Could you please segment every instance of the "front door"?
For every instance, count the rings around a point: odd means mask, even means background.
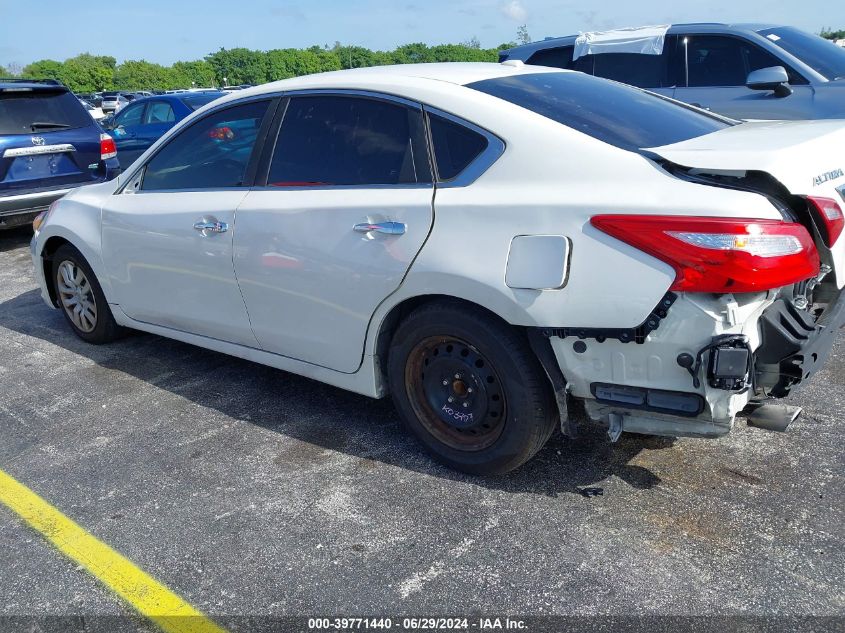
[[[127,315],[139,321],[253,347],[257,346],[235,276],[232,262],[235,211],[247,194],[246,181],[261,123],[268,109],[268,101],[258,101],[213,112],[173,137],[145,166],[142,179],[133,177],[123,193],[116,194],[103,209],[103,254],[115,300]]]
[[[340,371],[353,373],[360,365],[369,321],[377,306],[397,288],[428,235],[432,221],[433,186],[420,107],[393,99],[336,94],[316,94],[292,97],[285,112],[264,187],[252,189],[236,212],[235,269],[256,337],[263,349]]]

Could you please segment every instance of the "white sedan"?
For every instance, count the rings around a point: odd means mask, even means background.
[[[142,330],[255,361],[377,398],[391,393],[402,421],[438,459],[455,468],[483,474],[510,471],[538,452],[557,426],[574,436],[582,419],[605,427],[613,440],[622,432],[712,437],[728,433],[739,410],[770,396],[782,397],[822,366],[843,317],[845,270],[841,122],[739,124],[634,88],[582,74],[514,64],[435,64],[361,69],[301,77],[247,89],[213,102],[175,126],[114,181],[79,188],[38,217],[31,252],[45,302],[62,310],[75,334],[92,343],[112,342],[125,327]]]

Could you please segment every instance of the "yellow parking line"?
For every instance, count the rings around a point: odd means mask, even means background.
[[[156,580],[144,572],[123,556],[97,539],[35,493],[4,472],[0,469],[0,502],[16,513],[31,527],[41,534],[66,556],[83,566],[101,582],[132,605],[139,613],[151,620],[167,633],[225,633],[223,629]]]

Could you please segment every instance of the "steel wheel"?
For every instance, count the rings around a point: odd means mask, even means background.
[[[61,305],[73,324],[82,332],[89,333],[95,329],[97,324],[97,305],[91,285],[83,270],[75,262],[68,260],[63,260],[57,268],[56,277],[57,288]]]
[[[502,384],[492,364],[473,347],[461,339],[448,337],[430,337],[419,342],[410,353],[405,369],[405,384],[408,398],[419,420],[426,430],[441,442],[454,449],[465,451],[480,451],[492,445],[502,433],[506,415],[506,402]]]

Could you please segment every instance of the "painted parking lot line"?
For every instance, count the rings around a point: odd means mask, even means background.
[[[0,502],[21,517],[25,523],[38,532],[66,556],[81,565],[108,588],[125,600],[140,613],[168,633],[224,633],[223,629],[162,584],[143,571],[126,558],[92,535],[34,492],[0,469]]]

